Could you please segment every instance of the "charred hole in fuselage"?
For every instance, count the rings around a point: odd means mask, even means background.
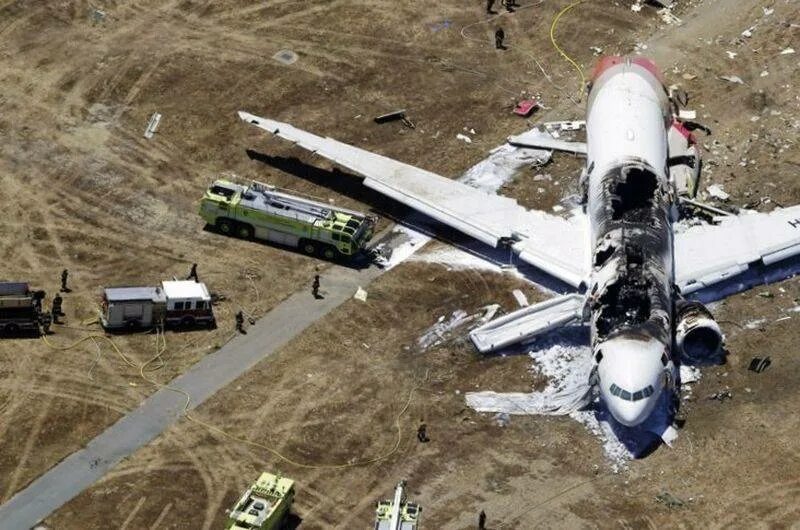
[[[658,187],[658,180],[656,175],[646,169],[638,167],[629,167],[621,171],[620,179],[613,182],[610,187],[611,196],[612,220],[621,220],[631,222],[648,222],[651,217],[650,212],[654,205],[655,194]]]
[[[620,270],[620,274],[617,280],[609,285],[599,299],[600,312],[596,322],[596,330],[599,337],[603,338],[613,331],[622,328],[630,328],[640,326],[650,319],[652,311],[652,302],[651,298],[652,280],[643,272],[644,254],[643,248],[633,245],[627,245],[624,250],[625,261]]]
[[[616,246],[610,245],[603,249],[598,250],[595,254],[595,258],[594,265],[597,267],[602,267],[614,253],[616,250]]]

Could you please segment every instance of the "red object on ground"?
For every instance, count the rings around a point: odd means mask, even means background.
[[[689,145],[697,145],[696,139],[693,133],[687,128],[680,121],[673,119],[672,126],[677,131],[686,138]]]
[[[534,99],[529,99],[518,102],[513,111],[514,113],[520,116],[525,117],[529,116],[535,109],[539,107],[538,101]]]

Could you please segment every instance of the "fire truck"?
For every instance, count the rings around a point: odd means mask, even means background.
[[[295,496],[294,481],[285,477],[264,472],[253,485],[244,492],[230,512],[226,530],[277,530],[285,526]]]
[[[376,217],[283,192],[270,185],[253,181],[250,185],[245,186],[226,180],[216,180],[206,191],[201,201],[200,216],[220,233],[245,239],[254,239],[271,242],[300,249],[303,253],[331,260],[342,258],[349,259],[363,251],[374,232]]]
[[[27,283],[21,282],[0,282],[0,333],[13,336],[22,333],[34,333],[47,332],[50,321],[42,312],[42,301],[45,296],[45,291],[32,291]]]

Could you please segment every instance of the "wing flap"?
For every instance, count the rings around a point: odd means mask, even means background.
[[[704,225],[677,228],[675,235],[675,255],[676,283],[684,293],[688,293],[709,286],[747,271],[754,264],[771,265],[780,261],[800,254],[800,205],[789,208],[778,209],[769,213],[744,213],[737,216],[721,217],[716,225]]]

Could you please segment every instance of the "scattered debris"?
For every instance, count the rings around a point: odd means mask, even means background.
[[[751,26],[751,27],[743,31],[741,34],[742,37],[748,38],[752,37],[753,32],[756,28],[756,26]]]
[[[769,299],[774,298],[774,294],[769,291],[763,291],[758,293],[758,296],[763,298],[767,298]]]
[[[514,289],[512,293],[515,299],[520,307],[525,307],[529,306],[529,302],[527,298],[523,292],[519,289]]]
[[[591,46],[589,49],[592,51],[594,56],[599,56],[603,54],[603,49],[599,47],[595,46]]]
[[[680,25],[683,23],[681,19],[672,13],[672,11],[668,8],[658,10],[658,14],[664,23],[669,24],[675,24]]]
[[[756,357],[752,359],[750,363],[748,368],[749,370],[757,373],[761,373],[767,369],[771,364],[771,358],[768,356],[763,358]]]
[[[725,192],[721,185],[717,184],[712,184],[714,185],[708,186],[707,191],[710,196],[717,199],[722,201],[726,201],[730,198],[730,194]]]
[[[785,55],[794,54],[795,52],[796,51],[792,48],[791,47],[783,49],[780,53],[780,55]]]
[[[729,388],[725,389],[710,395],[708,398],[710,400],[717,400],[721,402],[726,401],[724,400],[732,399],[732,393]]]
[[[678,116],[680,119],[689,120],[695,120],[697,116],[697,115],[696,111],[692,110],[688,110],[682,109],[681,111],[680,109]]]
[[[162,116],[160,113],[156,112],[151,117],[149,121],[145,132],[144,133],[144,137],[148,139],[152,139],[160,123]]]
[[[464,134],[459,133],[456,135],[456,139],[464,141],[466,143],[470,144],[472,143],[472,139]]]
[[[356,292],[353,297],[355,299],[362,302],[366,302],[368,294],[366,290],[365,290],[360,286],[359,286],[356,291]]]
[[[273,55],[273,59],[285,65],[291,65],[295,63],[299,58],[297,54],[290,50],[286,49],[280,51]]]
[[[727,51],[726,50],[726,55],[727,53],[729,59],[735,59],[735,58],[738,54],[737,52]]]
[[[720,79],[727,81],[731,83],[740,84],[744,84],[743,80],[739,77],[734,75],[729,75],[725,76],[720,76]]]
[[[418,340],[418,345],[423,349],[427,349],[442,344],[452,331],[458,328],[476,318],[476,315],[468,316],[467,312],[463,310],[456,310],[451,315],[449,319],[445,320],[445,316],[441,316],[434,325],[427,329]]]
[[[685,506],[686,502],[666,491],[656,495],[655,500],[660,503],[663,504],[669,508],[681,508]]]

